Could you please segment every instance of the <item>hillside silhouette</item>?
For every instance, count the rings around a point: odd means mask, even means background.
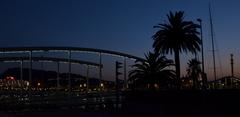
[[[56,87],[57,85],[57,72],[55,71],[51,71],[35,69],[32,69],[32,81],[33,85],[31,86],[37,86],[37,83],[41,83],[42,87]],[[20,68],[10,68],[6,70],[0,75],[1,80],[2,79],[5,79],[6,77],[11,76],[15,78],[15,80],[21,80],[21,73]],[[71,73],[71,81],[73,86],[79,86],[79,84],[83,84],[86,83],[86,76],[84,76],[80,74]],[[68,84],[68,73],[59,73],[59,75],[60,85],[66,87]],[[29,79],[29,71],[28,67],[23,69],[22,80],[28,81]],[[90,77],[89,80],[89,84],[93,86],[97,86],[98,85],[100,81],[98,78]],[[114,82],[112,81],[101,80],[108,83],[114,85]]]

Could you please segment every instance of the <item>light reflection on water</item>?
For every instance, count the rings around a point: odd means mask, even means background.
[[[97,93],[92,93],[84,94],[74,93],[70,94],[70,95],[65,92],[52,94],[52,93],[45,92],[35,93],[37,92],[32,93],[26,92],[16,94],[12,92],[13,93],[6,93],[1,95],[0,97],[0,109],[5,109],[1,108],[5,105],[6,109],[11,109],[13,110],[21,108],[26,110],[30,109],[31,110],[35,108],[36,109],[50,109],[75,108],[81,110],[85,110],[89,109],[94,110],[109,109],[113,109],[117,107],[119,108],[121,105],[122,96],[119,97],[120,101],[117,106],[116,101],[116,97],[115,93],[111,92]]]

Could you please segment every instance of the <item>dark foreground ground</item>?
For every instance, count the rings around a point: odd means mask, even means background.
[[[116,110],[114,109],[97,111],[89,110],[85,111],[76,109],[54,110],[34,111],[12,112],[14,111],[0,111],[0,117],[69,117],[73,116],[80,117],[183,117],[228,117],[236,117],[240,116],[240,90],[217,90],[213,91],[162,91],[157,93],[155,92],[126,92],[126,99],[123,103],[122,109]]]

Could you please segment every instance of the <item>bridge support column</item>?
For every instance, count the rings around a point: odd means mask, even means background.
[[[71,92],[71,50],[69,50],[68,53],[68,69],[69,67],[68,72],[68,85],[69,95]]]
[[[89,89],[89,65],[87,65],[87,69],[86,80],[86,87],[87,85],[86,89],[86,93],[88,93]]]
[[[20,85],[21,91],[20,96],[22,99],[23,95],[23,87],[24,89],[23,84],[23,60],[21,60],[20,63]]]
[[[29,87],[28,85],[29,91],[29,99],[31,102],[32,93],[31,95],[32,87],[32,51],[29,51]]]
[[[102,81],[102,67],[99,67],[99,87],[101,91],[102,89],[101,85]],[[102,62],[102,55],[103,54],[99,53],[99,63],[101,66]]]
[[[23,80],[23,60],[21,60],[20,63],[20,76],[21,84]],[[22,88],[22,84],[21,85]]]
[[[30,51],[29,54],[29,86],[31,90],[32,84],[32,51]]]
[[[60,65],[60,62],[58,60],[57,65],[57,90],[61,89],[60,88],[59,78],[60,78],[59,74],[60,68],[59,69]]]
[[[126,66],[127,62],[126,61],[126,57],[124,57],[124,90],[128,89],[127,88],[127,74],[126,71],[127,73]]]

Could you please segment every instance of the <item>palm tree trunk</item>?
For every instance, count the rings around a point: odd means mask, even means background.
[[[175,62],[176,72],[177,84],[177,88],[180,89],[180,63],[179,50],[177,49],[174,50],[175,56]]]
[[[193,82],[193,89],[196,90],[197,88],[197,78],[196,73],[192,73],[191,78],[192,76]]]

